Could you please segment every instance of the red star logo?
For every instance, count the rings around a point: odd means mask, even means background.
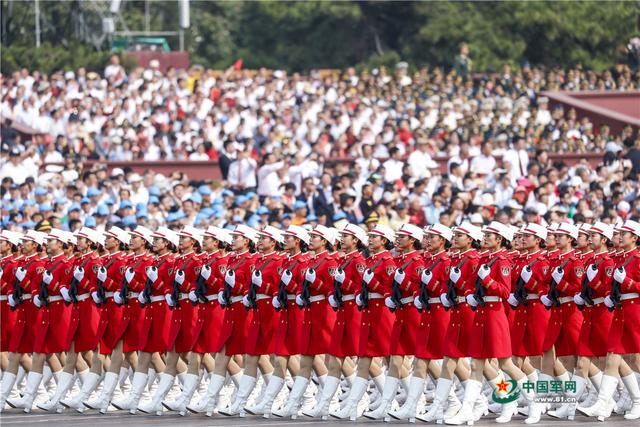
[[[505,382],[503,378],[501,381],[501,382],[496,384],[497,388],[497,392],[503,392],[507,393],[508,391],[508,389],[509,383]]]

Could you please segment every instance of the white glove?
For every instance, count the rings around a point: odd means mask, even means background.
[[[176,304],[175,303],[173,299],[171,294],[165,294],[165,300],[170,307],[172,307]]]
[[[15,300],[12,294],[9,294],[8,297],[8,302],[11,308],[16,306],[16,304]]]
[[[292,274],[290,270],[286,269],[287,270],[284,270],[281,276],[281,279],[283,283],[284,283],[286,287],[290,282],[292,278]]]
[[[183,284],[185,279],[185,275],[183,270],[178,270],[176,273],[175,277],[175,281],[180,285],[182,285]]]
[[[369,269],[367,269],[363,275],[363,279],[367,285],[370,283],[374,276],[374,272]]]
[[[305,276],[305,280],[309,282],[310,283],[314,283],[316,278],[316,273],[314,269],[312,268],[310,268],[306,271]]]
[[[34,304],[37,308],[41,308],[42,304],[41,300],[39,295],[35,295],[33,298],[33,302]]]
[[[98,295],[97,291],[95,291],[91,293],[92,298],[94,301],[94,303],[99,304],[102,302]]]
[[[242,301],[243,305],[248,308],[251,306],[248,295],[244,295]]]
[[[16,269],[15,275],[19,282],[23,281],[27,273],[27,271],[22,267],[20,267]]]
[[[84,276],[84,268],[80,266],[76,266],[73,273],[73,277],[79,282],[83,280]]]
[[[553,304],[553,303],[550,298],[546,295],[542,295],[544,296],[540,297],[541,302],[547,307],[551,307]]]
[[[585,300],[581,297],[580,293],[578,293],[574,295],[574,301],[576,304],[581,306],[586,304]]]
[[[296,297],[295,301],[297,305],[302,306],[304,305],[304,302],[302,297],[301,294],[297,294]]]
[[[482,280],[484,280],[490,273],[490,268],[485,264],[483,264],[478,270],[478,277]]]
[[[50,272],[46,271],[43,274],[43,282],[48,285],[52,282],[53,278],[53,276]]]
[[[67,288],[62,287],[61,289],[60,287],[60,293],[65,301],[67,302],[71,302],[72,300],[70,296],[69,291]]]
[[[470,294],[466,296],[466,300],[469,305],[473,307],[477,307],[479,303],[478,302],[473,294]]]
[[[518,300],[513,293],[511,293],[508,298],[507,300],[510,305],[516,307],[519,305],[519,301]]]
[[[3,270],[0,266],[0,280],[2,278],[3,274]]]
[[[192,302],[196,302],[198,301],[198,297],[196,295],[195,291],[190,291],[188,295],[188,299]]]
[[[615,269],[614,273],[614,277],[613,275],[615,281],[621,284],[623,283],[626,277],[626,271],[624,268],[620,267],[616,269]]]
[[[150,266],[152,267],[147,267],[146,270],[147,277],[153,284],[158,278],[158,271],[156,267],[154,266]]]
[[[390,309],[395,309],[397,306],[395,302],[393,301],[391,297],[386,297],[385,300],[385,305]]]
[[[533,272],[530,267],[526,266],[522,269],[521,276],[521,277],[524,281],[526,284],[530,280],[533,274]]]
[[[361,294],[357,294],[355,300],[358,307],[362,307],[363,306],[363,302],[362,299]]]
[[[262,284],[262,276],[260,271],[254,271],[252,275],[252,282],[256,287],[260,288]]]
[[[342,284],[346,278],[346,276],[344,270],[338,268],[334,274],[334,281],[335,279],[338,283]]]
[[[142,304],[147,304],[147,301],[143,293],[141,292],[140,291],[137,298],[141,305]]]
[[[406,276],[406,273],[400,269],[397,269],[394,274],[394,282],[395,280],[398,284],[402,284]]]
[[[604,299],[604,304],[609,308],[613,308],[615,305],[613,301],[610,296],[611,295],[607,295]]]
[[[424,270],[421,275],[421,282],[427,285],[429,284],[433,277],[433,275],[431,271],[429,270]]]
[[[454,284],[457,283],[461,276],[461,270],[457,267],[453,267],[450,272],[450,276],[449,277],[450,279]]]
[[[127,283],[131,283],[135,275],[135,271],[131,268],[128,268],[125,273],[125,278],[127,282]]]
[[[234,288],[235,284],[236,277],[234,272],[230,270],[228,271],[227,272],[225,278],[225,283],[231,287],[232,288]]]
[[[114,292],[114,302],[117,304],[123,304],[123,299],[119,291],[115,291],[117,292]]]
[[[217,298],[218,302],[220,305],[224,305],[225,303],[225,301],[223,295],[223,291],[220,291]]]
[[[556,284],[559,284],[561,282],[564,275],[564,269],[562,270],[559,269],[559,267],[557,267],[553,270],[552,274],[552,278],[555,280]]]
[[[420,299],[418,296],[414,298],[414,303],[415,307],[419,310],[422,310],[424,307],[420,300]]]
[[[105,267],[100,267],[100,268],[97,273],[97,279],[102,282],[105,282],[107,279],[107,271]]]
[[[328,300],[329,304],[334,308],[338,308],[339,305],[338,304],[334,295],[329,295]]]
[[[202,277],[206,280],[208,280],[211,274],[211,267],[207,265],[203,265],[205,266],[202,266],[201,273],[200,273]]]
[[[272,299],[272,304],[275,309],[280,309],[281,307],[280,301],[279,300],[277,296],[274,296]]]
[[[598,273],[598,271],[597,267],[593,264],[591,264],[587,269],[586,273],[587,275],[588,281],[590,282],[594,280]]]
[[[444,293],[440,295],[440,299],[443,306],[448,308],[452,306],[452,302],[449,299],[446,293]]]

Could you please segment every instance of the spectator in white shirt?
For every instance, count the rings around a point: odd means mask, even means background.
[[[418,179],[427,178],[431,175],[428,170],[436,167],[429,152],[429,141],[425,139],[419,138],[416,144],[417,149],[409,155],[407,162],[411,167],[414,177]]]
[[[227,181],[232,188],[237,191],[242,191],[256,188],[257,184],[256,178],[257,164],[256,160],[250,157],[248,148],[247,150],[238,151],[237,160],[231,163],[229,170]]]
[[[384,181],[389,182],[394,182],[398,180],[402,177],[402,171],[405,163],[401,160],[401,156],[400,151],[397,147],[394,147],[389,150],[390,158],[382,164],[385,169]]]
[[[280,188],[283,182],[278,173],[281,169],[285,167],[285,161],[277,161],[276,155],[273,152],[266,155],[264,163],[258,170],[258,184],[257,195],[271,197],[282,195]]]
[[[511,183],[514,187],[518,179],[522,177],[526,177],[529,161],[529,157],[526,148],[526,142],[524,138],[516,137],[511,148],[504,153],[503,158],[503,165],[511,177]]]
[[[380,164],[379,160],[373,157],[373,146],[369,144],[363,144],[361,148],[362,152],[362,156],[355,160],[357,164],[358,163],[361,167],[362,172],[361,173],[366,180],[369,176],[376,171]]]
[[[495,159],[491,153],[492,153],[493,146],[491,142],[486,141],[481,144],[481,153],[473,159],[470,166],[471,172],[481,174],[488,176],[492,176],[497,164]]]

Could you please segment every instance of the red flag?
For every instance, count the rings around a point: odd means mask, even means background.
[[[238,71],[242,69],[243,64],[243,60],[242,59],[238,59],[233,65],[234,69]]]

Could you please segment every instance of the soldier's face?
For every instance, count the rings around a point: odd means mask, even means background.
[[[213,251],[217,249],[217,245],[216,241],[213,237],[207,236],[206,235],[203,239],[203,250],[209,252]]]
[[[577,241],[577,247],[582,249],[583,248],[587,248],[589,245],[589,239],[590,239],[589,235],[583,233],[579,233],[579,235]]]
[[[104,246],[106,250],[112,250],[116,249],[119,245],[119,241],[113,237],[111,236],[106,236],[105,239],[105,244]]]
[[[620,235],[621,247],[625,250],[629,250],[635,248],[638,238],[638,236],[637,236],[631,232],[627,231],[621,232]]]
[[[455,233],[454,236],[454,247],[457,249],[465,249],[471,246],[472,240],[468,235],[461,233]]]
[[[547,248],[554,248],[557,244],[556,235],[552,233],[548,233],[546,241],[545,241]]]
[[[129,248],[134,251],[139,249],[144,248],[145,243],[144,239],[138,236],[132,236],[132,237],[129,244]]]
[[[589,242],[589,247],[593,250],[599,250],[601,246],[603,238],[599,233],[589,233],[588,244]]]
[[[190,237],[186,236],[180,236],[179,245],[182,252],[190,251],[193,247],[194,245],[193,241]]]
[[[87,238],[82,237],[78,237],[77,240],[77,247],[80,252],[84,252],[90,247],[90,243]]]
[[[234,251],[239,252],[245,251],[247,246],[248,247],[247,239],[240,235],[235,234],[237,235],[233,235],[233,247]]]
[[[378,251],[384,247],[384,244],[382,236],[376,235],[370,235],[369,239],[369,243],[368,245],[370,250],[374,251]]]
[[[11,251],[11,244],[7,241],[3,241],[0,241],[0,252],[5,253]]]
[[[396,249],[400,251],[405,251],[409,250],[413,248],[413,239],[412,239],[407,235],[401,234],[397,234],[395,242]]]
[[[482,247],[486,249],[492,249],[498,246],[499,242],[498,235],[494,233],[490,233],[488,232],[483,234]]]
[[[269,252],[273,249],[275,248],[275,241],[269,237],[267,236],[261,236],[258,242],[258,250],[261,252]]]
[[[311,237],[310,244],[310,248],[315,251],[317,251],[322,250],[324,246],[323,241],[323,240],[320,236],[316,235],[312,235]]]
[[[571,246],[571,242],[572,240],[570,236],[563,234],[560,234],[556,235],[556,241],[559,248],[564,250]]]
[[[49,240],[48,239],[47,249],[47,253],[50,255],[54,255],[58,253],[62,250],[62,244],[60,241],[53,239]]]

